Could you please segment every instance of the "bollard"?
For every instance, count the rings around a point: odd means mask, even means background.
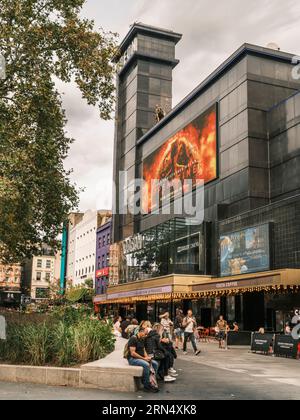
[[[4,316],[0,316],[0,340],[6,340],[6,321]]]

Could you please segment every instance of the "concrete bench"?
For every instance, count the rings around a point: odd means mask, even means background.
[[[103,359],[90,363],[81,366],[81,384],[86,388],[91,388],[106,389],[125,392],[136,391],[139,387],[140,382],[143,372],[143,368],[141,367],[130,366],[127,361],[123,356],[124,348],[127,340],[121,338],[117,338],[115,348],[113,352]]]
[[[123,354],[126,339],[117,338],[115,350],[109,355],[103,359],[83,365],[79,368],[33,367],[35,366],[0,365],[0,381],[10,382],[29,383],[42,384],[54,386],[66,386],[80,388],[85,388],[126,392],[136,391],[139,387],[140,379],[144,370],[140,367],[129,366],[127,360],[124,359]]]

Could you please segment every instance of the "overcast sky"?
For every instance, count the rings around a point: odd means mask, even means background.
[[[276,42],[282,50],[300,55],[300,4],[299,0],[220,0],[213,1],[207,0],[87,0],[83,12],[84,17],[95,19],[96,26],[118,33],[121,41],[129,29],[129,25],[136,21],[173,30],[183,34],[183,38],[177,47],[177,57],[181,62],[174,71],[173,92],[173,107],[232,53],[245,42],[266,46],[269,42]],[[60,86],[64,94],[64,103],[68,119],[68,132],[75,140],[66,163],[66,169],[73,168],[72,180],[80,187],[84,187],[85,191],[80,196],[80,210],[111,208],[112,172],[114,123],[101,121],[95,108],[87,106],[74,86]]]

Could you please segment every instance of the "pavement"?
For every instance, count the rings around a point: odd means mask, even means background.
[[[249,348],[232,348],[228,350],[218,350],[218,343],[199,343],[202,353],[198,356],[193,356],[191,349],[185,357],[180,350],[175,366],[179,374],[177,382],[169,384],[161,384],[161,390],[159,394],[149,394],[142,391],[135,393],[117,393],[95,390],[86,390],[25,384],[5,383],[0,383],[0,400],[133,400],[247,400],[300,400],[300,361],[249,353]]]

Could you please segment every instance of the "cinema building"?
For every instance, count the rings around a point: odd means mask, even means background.
[[[160,313],[167,310],[174,314],[175,307],[192,308],[202,326],[212,326],[221,312],[229,321],[237,321],[244,330],[254,330],[260,327],[278,331],[300,305],[300,72],[295,65],[292,54],[248,44],[243,45],[176,106],[172,108],[172,70],[178,63],[175,54],[175,47],[182,37],[178,33],[134,23],[120,47],[119,66],[117,116],[115,138],[114,179],[116,186],[116,214],[113,219],[113,264],[109,287],[106,294],[96,296],[95,305],[99,310],[104,311],[136,314],[139,319],[157,319]],[[199,224],[191,223],[186,214],[175,212],[173,206],[170,214],[146,214],[140,215],[122,214],[122,197],[133,178],[142,178],[147,185],[153,178],[173,180],[188,178],[204,180],[204,217]],[[127,184],[119,181],[119,171],[127,171]],[[163,110],[165,115],[161,120],[154,109]],[[196,194],[194,182],[191,194]],[[177,195],[173,190],[173,203]],[[148,201],[148,195],[141,199]]]

